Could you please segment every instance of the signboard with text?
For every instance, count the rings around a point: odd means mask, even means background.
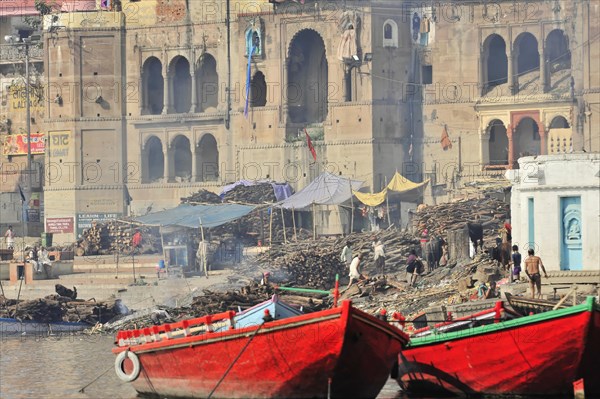
[[[74,229],[74,217],[65,217],[63,218],[50,218],[46,219],[46,224],[45,231],[48,233],[73,233]]]
[[[27,155],[27,134],[15,134],[13,135],[7,135],[2,137],[2,156]],[[44,154],[45,150],[45,133],[30,133],[31,141],[31,154]]]
[[[26,111],[27,106],[25,85],[13,84],[8,87],[9,95],[9,106],[11,111]],[[30,103],[30,107],[32,110],[44,108],[44,87],[41,85],[31,84],[29,93]]]
[[[48,133],[48,147],[49,151],[48,154],[50,157],[54,157],[59,158],[68,157],[69,153],[70,131],[53,131]]]
[[[79,213],[76,215],[77,233],[78,236],[83,234],[83,230],[92,228],[92,222],[96,222],[102,224],[115,220],[121,217],[123,215],[120,213]]]

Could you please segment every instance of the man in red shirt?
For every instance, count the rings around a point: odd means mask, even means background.
[[[140,231],[138,230],[137,229],[132,239],[132,243],[134,248],[136,248],[140,246],[142,240],[142,236]]]

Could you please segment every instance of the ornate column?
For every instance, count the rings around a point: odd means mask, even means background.
[[[540,136],[540,154],[543,155],[547,155],[547,136],[548,130],[543,123],[538,121],[537,123],[538,127],[538,131]]]
[[[548,84],[547,79],[546,64],[544,48],[543,42],[542,40],[541,46],[541,50],[539,54],[540,57],[539,61],[540,65],[540,78],[542,93],[546,93]]]
[[[169,113],[172,108],[171,103],[171,92],[172,86],[171,84],[172,78],[169,73],[170,72],[166,72],[164,76],[163,99],[163,107],[162,114],[165,115]]]
[[[513,128],[511,124],[509,124],[507,128],[508,148],[508,169],[513,169],[515,168],[514,149],[513,132]]]
[[[191,90],[191,107],[189,112],[191,113],[195,113],[197,108],[197,86],[195,74],[195,69],[193,65],[190,65],[191,85],[192,85]]]

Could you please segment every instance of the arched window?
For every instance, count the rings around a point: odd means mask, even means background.
[[[172,98],[175,113],[188,113],[191,108],[191,78],[189,61],[184,56],[176,56],[171,62],[170,69],[172,90],[173,100]]]
[[[384,22],[383,29],[383,47],[391,47],[398,48],[398,30],[397,23],[393,20],[389,19]]]
[[[482,58],[485,63],[483,71],[485,75],[483,78],[486,89],[488,90],[496,86],[506,83],[508,79],[508,59],[506,53],[506,45],[504,40],[499,34],[492,34],[484,41]]]
[[[143,153],[143,164],[144,166],[142,172],[144,183],[150,183],[164,179],[164,155],[161,140],[155,136],[151,136],[146,142]]]
[[[208,108],[216,108],[218,105],[218,96],[219,92],[217,66],[216,59],[211,54],[205,53],[199,61],[199,70],[196,76],[197,91],[198,99],[197,103],[199,104],[200,112],[206,112]]]
[[[286,90],[289,120],[292,123],[320,123],[326,119],[328,111],[328,66],[324,41],[318,33],[311,29],[304,29],[295,35],[290,44],[287,69],[288,81]]]
[[[567,37],[563,31],[559,29],[555,29],[549,33],[546,39],[545,56],[549,68],[549,72],[552,73],[562,70],[571,68],[571,53],[570,51]]]
[[[267,87],[265,77],[261,71],[257,71],[253,77],[251,81],[250,94],[250,99],[249,99],[251,107],[262,107],[266,105],[267,99]]]
[[[161,114],[163,108],[164,90],[164,80],[162,74],[162,63],[155,57],[150,57],[144,62],[142,75],[143,87],[143,114],[147,114],[156,115]]]
[[[170,175],[177,181],[191,181],[192,177],[192,156],[189,139],[183,135],[179,135],[173,140],[171,149],[172,153],[171,159],[173,160],[173,169]]]
[[[489,165],[508,165],[508,143],[507,130],[502,121],[498,120],[494,120],[488,125],[489,137]]]
[[[197,168],[196,175],[198,181],[217,181],[219,174],[219,170],[218,166],[219,158],[217,142],[213,135],[209,134],[205,134],[201,139],[199,143],[199,149],[196,156],[198,161],[196,162]]]
[[[538,155],[541,153],[540,140],[541,140],[538,125],[532,118],[524,117],[519,123],[515,131],[515,136],[513,137],[514,147],[514,152],[517,158],[524,156]]]
[[[559,129],[570,128],[570,125],[565,117],[561,116],[557,116],[553,118],[551,123],[549,127],[551,129]]]

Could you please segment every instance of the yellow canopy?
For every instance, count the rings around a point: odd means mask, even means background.
[[[387,192],[387,187],[384,190],[378,193],[373,194],[367,193],[362,193],[357,191],[353,191],[353,193],[360,202],[368,206],[374,207],[379,205],[385,201],[386,196]]]
[[[368,193],[362,193],[354,190],[353,193],[360,202],[370,207],[374,207],[379,205],[385,201],[388,190],[396,192],[401,194],[410,192],[417,189],[424,188],[429,183],[429,179],[421,183],[415,183],[404,177],[400,174],[397,171],[394,176],[387,186],[381,192],[372,194]],[[412,200],[414,196],[410,194],[410,198],[406,198],[403,200]]]
[[[402,193],[402,192],[406,192],[412,190],[426,186],[429,182],[429,179],[421,183],[415,183],[404,177],[400,174],[397,171],[394,176],[390,182],[387,186],[389,190]]]

